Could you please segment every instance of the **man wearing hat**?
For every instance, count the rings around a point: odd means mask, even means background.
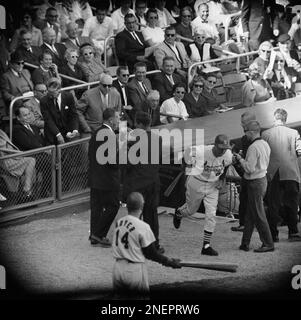
[[[246,181],[248,195],[247,204],[247,209],[245,219],[245,225],[242,239],[240,247],[240,250],[249,251],[249,246],[254,228],[255,226],[257,230],[260,238],[262,242],[262,246],[253,251],[260,253],[265,252],[274,251],[274,244],[265,212],[263,200],[267,189],[267,180],[266,175],[270,157],[271,150],[267,142],[262,139],[260,135],[260,126],[257,120],[251,120],[246,126],[244,130],[247,137],[251,142],[251,144],[248,149],[244,160],[241,155],[234,153],[235,158],[241,165],[244,170],[244,178]]]
[[[31,76],[29,71],[24,68],[24,60],[21,54],[17,52],[11,53],[11,59],[9,69],[7,72],[2,75],[1,80],[1,85],[0,83],[1,88],[2,96],[7,106],[9,106],[10,103],[15,97],[23,95],[25,93],[33,90],[33,84],[31,80]]]
[[[188,176],[186,186],[186,203],[176,210],[173,221],[174,227],[178,229],[180,226],[182,217],[192,215],[197,212],[202,201],[204,201],[205,211],[204,241],[201,253],[205,255],[217,256],[218,252],[211,247],[210,244],[211,237],[214,231],[216,222],[215,217],[217,208],[219,191],[225,175],[226,169],[232,162],[232,154],[228,136],[221,134],[216,136],[214,145],[198,146],[192,147],[185,151],[185,161],[187,165],[186,173]]]

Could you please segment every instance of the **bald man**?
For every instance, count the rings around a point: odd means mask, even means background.
[[[65,41],[64,43],[66,47],[66,48],[70,48],[74,49],[79,50],[80,46],[85,43],[89,43],[92,45],[91,39],[88,37],[81,36],[79,35],[78,24],[74,22],[71,22],[66,25],[66,33],[68,37]]]
[[[239,196],[240,203],[239,206],[239,226],[235,226],[231,227],[231,231],[244,231],[244,223],[245,219],[246,207],[248,196],[245,179],[243,177],[243,170],[240,164],[237,162],[233,164],[236,170],[240,175],[242,177],[241,182],[241,188]],[[247,150],[251,143],[251,142],[244,133],[244,135],[241,138],[233,140],[231,140],[231,144],[235,145],[232,151],[239,153],[244,159],[246,156]],[[241,115],[241,126],[244,132],[245,132],[247,124],[251,121],[256,119],[255,113],[247,111]]]
[[[103,111],[108,108],[114,109],[117,111],[121,111],[121,97],[119,93],[115,87],[112,87],[113,80],[111,76],[103,73],[100,78],[99,86],[91,89],[84,92],[82,96],[77,103],[77,112],[78,112],[81,131],[82,137],[89,135],[100,127],[103,121]]]

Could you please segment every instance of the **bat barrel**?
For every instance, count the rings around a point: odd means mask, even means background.
[[[236,272],[237,270],[238,265],[229,263],[211,263],[193,262],[181,262],[181,266],[184,267],[190,267],[204,269],[221,271],[228,272]]]

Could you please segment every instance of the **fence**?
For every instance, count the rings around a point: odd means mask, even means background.
[[[81,194],[88,192],[87,183],[88,185],[88,144],[90,137],[82,139],[57,146],[50,146],[20,153],[4,156],[0,158],[0,193],[8,199],[4,203],[3,208],[0,212],[6,212],[14,210],[66,199]],[[24,187],[28,178],[32,183],[32,193],[29,197],[24,191]],[[17,176],[13,171],[18,171]],[[33,166],[33,171],[29,168]]]

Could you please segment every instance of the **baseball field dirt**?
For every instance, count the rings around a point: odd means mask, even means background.
[[[147,261],[151,290],[150,299],[186,299],[219,298],[223,299],[261,296],[266,297],[301,297],[301,290],[296,290],[292,286],[294,275],[292,269],[294,265],[301,265],[301,242],[288,243],[286,226],[279,227],[280,242],[275,244],[275,252],[255,253],[251,250],[260,246],[258,233],[254,232],[249,252],[238,251],[242,233],[229,230],[238,223],[222,217],[217,217],[216,231],[212,239],[212,245],[219,253],[218,257],[201,256],[202,231],[205,219],[201,214],[194,218],[183,218],[181,228],[177,230],[172,225],[172,210],[168,210],[159,216],[160,232],[160,240],[167,256],[189,261],[212,262],[216,261],[233,263],[238,265],[236,273],[191,268],[171,269],[151,261]],[[92,247],[88,241],[89,231],[89,211],[58,215],[37,215],[0,228],[1,259],[0,263],[5,267],[7,275],[7,290],[12,298],[25,296],[70,299],[111,299],[113,258],[111,248]],[[120,208],[117,218],[125,214],[125,208]],[[113,226],[107,236],[112,239]],[[300,279],[296,283],[301,283]]]

